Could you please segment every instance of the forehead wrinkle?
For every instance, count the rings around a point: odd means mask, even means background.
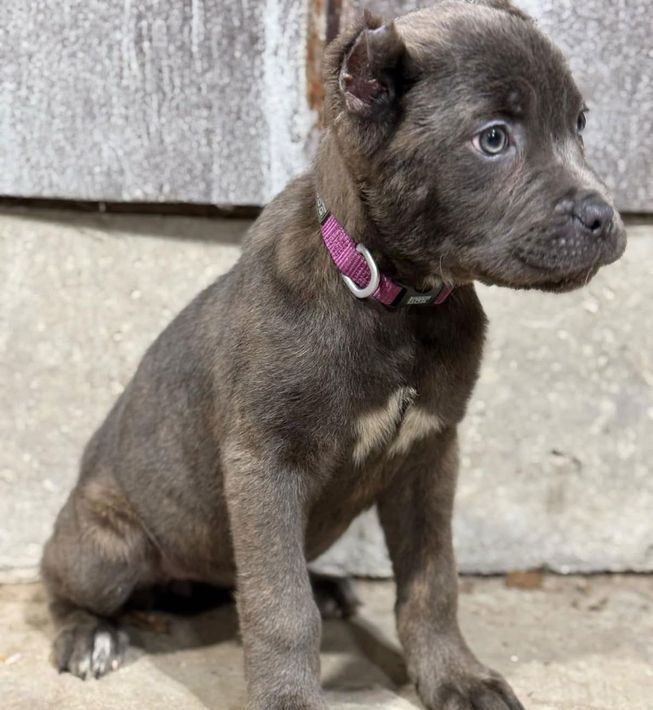
[[[503,72],[516,69],[520,62],[529,64],[529,72],[537,74],[543,65],[558,73],[569,72],[563,55],[531,21],[490,6],[445,1],[431,7],[416,11],[395,19],[395,25],[406,47],[407,53],[416,66],[425,71],[440,69],[443,61],[454,64],[480,61],[484,64],[499,64]]]
[[[433,6],[416,10],[396,18],[394,24],[405,45],[408,52],[418,63],[423,62],[428,65],[436,48],[441,44],[446,44],[452,35],[462,28],[470,35],[481,34],[492,27],[505,28],[507,26],[520,28],[517,33],[524,28],[535,29],[530,19],[507,13],[505,10],[487,5],[474,4],[457,0],[443,0]],[[465,36],[458,38],[457,45],[465,44]]]
[[[432,87],[430,91],[409,91],[405,98],[406,106],[412,106],[410,123],[432,128],[438,120],[448,120],[454,110],[460,131],[470,131],[473,122],[500,117],[528,120],[554,138],[573,130],[574,120],[573,112],[581,108],[581,98],[562,53],[531,21],[488,6],[445,1],[435,6],[416,11],[395,20],[397,29],[407,48],[407,66],[420,81],[416,86]],[[509,96],[515,90],[519,93],[522,106],[517,108]]]
[[[480,87],[475,93],[475,117],[488,116],[500,116],[518,120],[526,118],[531,115],[536,104],[536,93],[531,83],[525,78],[521,76],[516,76],[485,83],[485,87]]]
[[[447,103],[457,104],[461,99],[476,112],[484,110],[513,116],[520,113],[508,97],[513,90],[519,92],[523,109],[555,127],[556,132],[568,125],[570,112],[580,107],[580,94],[574,83],[563,55],[531,22],[485,6],[470,6],[450,3],[411,13],[398,23],[398,29],[406,44],[408,54],[426,79],[430,78],[447,90]],[[476,96],[468,95],[470,87]]]

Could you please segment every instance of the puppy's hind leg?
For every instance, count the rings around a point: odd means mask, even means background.
[[[352,582],[348,577],[339,577],[313,571],[309,571],[310,580],[316,604],[323,619],[346,619],[354,616],[360,604]]]
[[[147,581],[153,570],[156,552],[131,512],[125,499],[114,485],[89,480],[78,485],[59,514],[52,537],[46,544],[42,561],[42,572],[50,600],[50,610],[57,632],[53,647],[53,662],[60,672],[68,671],[83,679],[101,676],[120,665],[128,644],[128,637],[113,620],[136,586]]]

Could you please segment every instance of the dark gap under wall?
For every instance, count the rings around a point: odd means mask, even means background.
[[[255,205],[226,205],[183,203],[123,202],[108,202],[47,198],[30,198],[0,196],[0,212],[14,210],[47,210],[70,211],[91,214],[118,214],[174,216],[209,218],[222,218],[255,219],[261,212],[263,207]],[[632,212],[621,214],[627,224],[653,224],[653,213]]]
[[[47,198],[27,198],[0,196],[0,211],[16,209],[25,210],[67,210],[85,213],[114,214],[168,215],[198,217],[216,217],[255,218],[261,213],[262,207],[253,205],[239,206],[183,203],[119,202],[105,202]]]

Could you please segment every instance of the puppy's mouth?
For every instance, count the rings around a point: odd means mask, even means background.
[[[555,293],[562,293],[574,290],[583,286],[591,280],[601,266],[595,265],[594,267],[567,273],[563,275],[543,275],[541,271],[528,265],[528,273],[521,271],[516,277],[490,276],[481,276],[480,280],[487,284],[515,289],[532,290],[538,290]]]
[[[557,293],[572,291],[585,285],[592,279],[601,267],[608,265],[619,259],[625,250],[626,242],[625,234],[623,230],[611,243],[598,244],[579,252],[573,259],[568,255],[551,254],[547,249],[527,248],[519,248],[513,251],[504,267],[487,272],[483,270],[478,278],[484,283],[516,289],[533,289]]]
[[[514,257],[526,273],[526,288],[534,288],[546,291],[559,292],[569,291],[582,286],[589,282],[601,267],[608,265],[618,260],[624,252],[626,245],[626,237],[624,228],[615,227],[605,239],[598,243],[576,242],[572,249],[560,252],[552,252],[548,249],[528,247],[516,249]]]
[[[592,279],[601,266],[597,264],[586,268],[582,269],[551,278],[547,277],[541,280],[537,280],[530,284],[529,288],[550,292],[559,293],[571,291],[581,287],[588,283]]]
[[[516,257],[526,274],[528,287],[557,292],[572,290],[587,283],[605,263],[600,254],[595,254],[593,258],[583,259],[581,263],[552,265],[543,260],[541,261],[534,255],[526,253],[516,253]]]

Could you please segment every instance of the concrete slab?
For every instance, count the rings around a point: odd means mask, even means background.
[[[0,454],[0,571],[12,568],[14,577],[25,567],[31,575],[55,515],[75,479],[77,464],[85,441],[107,413],[109,404],[126,385],[146,347],[171,319],[193,296],[236,261],[240,249],[236,246],[250,221],[36,212],[32,214],[14,213],[0,218],[0,439],[3,443]]]
[[[506,675],[528,710],[649,710],[653,707],[653,577],[599,577],[587,578],[546,577],[531,590],[506,586],[505,579],[464,578],[461,585],[461,618],[468,640],[481,659]],[[239,710],[246,706],[241,651],[234,608],[228,605],[193,617],[177,617],[160,613],[152,615],[145,626],[128,625],[134,642],[125,667],[101,680],[83,682],[67,674],[58,675],[48,662],[51,632],[40,584],[0,586],[0,685],[3,710],[131,710],[177,707],[187,710]],[[394,586],[391,582],[359,582],[356,589],[364,602],[358,617],[350,622],[325,622],[322,647],[322,679],[331,707],[338,710],[373,708],[380,710],[408,710],[422,707],[405,678],[405,670],[395,635],[392,613]]]
[[[653,225],[630,227],[630,244],[623,260],[602,272],[586,289],[563,297],[488,288],[478,289],[492,323],[482,376],[463,428],[462,467],[456,519],[456,542],[462,570],[488,572],[545,566],[564,571],[653,570],[653,330],[649,325],[653,296]],[[143,351],[175,313],[204,286],[238,259],[238,241],[248,221],[30,212],[0,215],[0,528],[0,580],[33,579],[42,544],[74,480],[82,447],[132,374]],[[381,535],[372,514],[360,522],[325,561],[330,568],[370,575],[390,574]]]

